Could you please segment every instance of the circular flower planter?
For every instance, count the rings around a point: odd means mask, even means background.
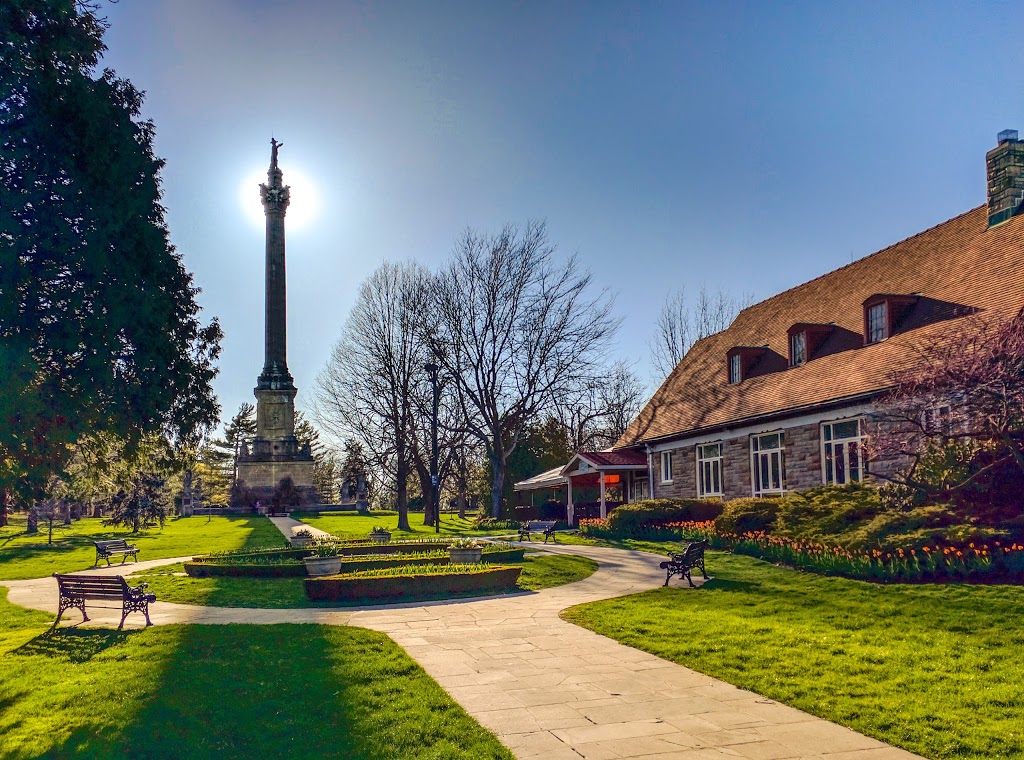
[[[383,543],[387,543],[390,541],[391,535],[389,532],[385,532],[371,532],[369,535],[370,540],[374,543],[382,544]]]
[[[342,561],[340,556],[334,557],[308,557],[303,560],[306,566],[307,575],[315,577],[320,576],[335,575],[340,573]]]
[[[478,547],[472,548],[463,548],[449,547],[450,564],[467,564],[480,563],[482,558],[482,548]]]
[[[290,539],[290,545],[295,548],[305,548],[310,546],[313,542],[313,538],[305,536],[292,536]]]

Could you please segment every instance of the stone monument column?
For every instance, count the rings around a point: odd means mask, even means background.
[[[266,503],[272,498],[274,490],[285,477],[290,478],[304,505],[319,502],[313,482],[313,460],[308,448],[301,448],[294,435],[294,401],[297,391],[287,365],[287,344],[285,218],[290,199],[290,188],[283,184],[283,174],[278,164],[278,153],[283,144],[271,139],[271,159],[267,183],[259,186],[266,219],[265,276],[265,360],[254,393],[257,400],[257,433],[250,451],[239,455],[238,480],[244,482],[244,489],[236,489],[236,507],[252,506],[246,502],[258,499]]]
[[[278,165],[278,150],[284,144],[272,139],[271,163],[268,172],[268,183],[259,186],[266,219],[265,298],[265,362],[254,393],[257,399],[257,439],[285,442],[294,436],[294,399],[297,392],[287,366],[287,343],[286,332],[287,320],[286,297],[285,216],[290,200],[290,187],[283,185],[283,174]]]

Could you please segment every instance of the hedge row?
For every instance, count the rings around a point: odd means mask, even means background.
[[[349,576],[333,576],[325,578],[306,578],[305,589],[308,598],[315,601],[359,601],[369,599],[393,599],[405,597],[419,597],[429,595],[501,590],[515,587],[522,569],[518,567],[498,566],[468,569],[464,566],[455,566],[452,572],[434,572],[415,575]]]
[[[272,578],[303,577],[307,575],[305,563],[300,562],[282,562],[275,564],[236,564],[193,562],[186,562],[183,567],[187,575],[194,578],[225,577],[249,577]]]

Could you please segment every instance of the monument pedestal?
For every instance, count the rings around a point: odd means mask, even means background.
[[[264,461],[251,457],[247,460],[238,461],[238,480],[247,502],[257,500],[268,507],[272,504],[274,492],[281,480],[287,477],[291,478],[297,494],[297,503],[281,505],[287,507],[315,505],[319,503],[319,497],[314,484],[314,461],[280,460],[272,459]],[[248,507],[248,503],[233,506]]]

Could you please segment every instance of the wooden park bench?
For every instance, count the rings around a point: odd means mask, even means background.
[[[705,580],[708,579],[705,568],[704,559],[704,551],[708,544],[706,540],[689,544],[681,554],[671,554],[669,560],[660,563],[660,568],[667,571],[665,586],[667,586],[670,579],[673,575],[677,574],[686,579],[691,587],[696,587],[691,578],[691,570],[696,569],[700,570]]]
[[[105,559],[109,568],[110,565],[110,559],[118,555],[122,556],[121,564],[124,564],[130,555],[137,563],[137,556],[139,549],[128,544],[125,539],[115,539],[113,540],[103,540],[94,542],[96,549],[96,559],[94,563],[94,567],[98,566],[99,559]]]
[[[152,625],[148,612],[148,604],[156,600],[155,595],[144,592],[148,584],[142,583],[135,587],[129,586],[123,576],[74,575],[54,573],[59,589],[59,607],[57,617],[52,627],[56,629],[65,610],[73,607],[79,609],[83,615],[83,623],[89,620],[86,610],[86,602],[97,600],[121,600],[122,615],[118,630],[122,630],[125,619],[129,613],[139,611],[145,615],[147,627]]]
[[[554,542],[555,526],[558,521],[529,521],[522,524],[519,530],[519,540],[532,540],[531,533],[543,533],[544,537],[544,543],[546,544],[550,536]]]

